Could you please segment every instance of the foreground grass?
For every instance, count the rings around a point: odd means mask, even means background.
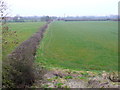
[[[118,35],[117,22],[113,22],[95,21],[96,22],[90,21],[86,22],[56,22],[52,23],[47,31],[44,36],[45,36],[43,39],[37,52],[36,62],[39,63],[41,63],[48,67],[56,67],[72,69],[77,70],[100,70],[113,71],[117,71],[118,69]]]
[[[33,35],[31,34],[33,34],[39,30],[39,28],[45,24],[45,22],[24,22],[22,23],[8,23],[9,29],[11,31],[16,31],[13,33],[11,33],[11,35],[6,37],[2,36],[6,39],[7,42],[4,44],[3,45],[3,49],[2,54],[3,52],[2,56],[3,54],[3,61],[5,59],[6,55],[10,54],[19,44],[26,40],[31,36]]]

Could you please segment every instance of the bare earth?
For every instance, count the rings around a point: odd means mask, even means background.
[[[44,76],[44,80],[42,82],[42,87],[45,88],[118,88],[119,84],[118,86],[119,82],[114,82],[109,79],[110,74],[104,71],[102,73],[98,73],[100,74],[90,71],[74,71],[67,69],[50,69],[52,70],[48,70]],[[36,87],[39,87],[39,83],[38,84],[37,82]]]

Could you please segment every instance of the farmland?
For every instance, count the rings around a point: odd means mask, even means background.
[[[37,51],[36,60],[37,63],[41,63],[45,65],[47,67],[57,67],[66,69],[81,70],[97,70],[102,71],[100,70],[111,71],[117,71],[118,69],[118,35],[117,22],[109,21],[97,21],[71,22],[55,21],[49,25],[49,27],[45,33],[44,36],[43,40],[41,42],[39,47]]]
[[[18,45],[19,47],[19,44],[26,40],[36,32],[40,29],[39,28],[45,24],[45,22],[26,22],[22,23],[8,23],[9,29],[9,31],[12,31],[16,33],[10,33],[7,37],[3,36],[7,42],[5,45],[3,42],[3,49],[2,54],[3,52],[2,56],[3,54],[3,61],[5,59],[6,55],[10,54]],[[16,42],[18,43],[15,43]]]
[[[0,87],[4,89],[5,88],[38,88],[48,89],[51,88],[76,88],[80,89],[89,88],[114,88],[116,89],[120,87],[120,80],[119,73],[120,75],[119,66],[119,33],[119,26],[120,17],[117,12],[119,10],[118,0],[113,0],[107,1],[97,0],[84,1],[76,0],[63,0],[59,1],[51,0],[30,0],[23,1],[25,0],[0,0],[0,9],[1,15],[0,19],[1,23],[0,36],[0,59],[1,57],[0,64],[0,72],[1,82]]]

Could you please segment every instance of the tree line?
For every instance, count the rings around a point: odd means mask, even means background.
[[[13,17],[6,17],[8,18],[7,21],[10,22],[33,22],[46,21],[46,22],[51,21],[57,18],[57,17],[43,16],[27,16],[23,17],[19,15],[17,15]]]

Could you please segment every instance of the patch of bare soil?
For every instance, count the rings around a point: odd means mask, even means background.
[[[114,82],[109,79],[109,75],[110,77],[109,73],[108,73],[104,71],[101,73],[97,73],[90,71],[74,71],[67,69],[54,69],[47,71],[45,75],[44,76],[44,82],[42,83],[42,87],[45,88],[118,88],[119,84],[118,86],[119,82]]]

